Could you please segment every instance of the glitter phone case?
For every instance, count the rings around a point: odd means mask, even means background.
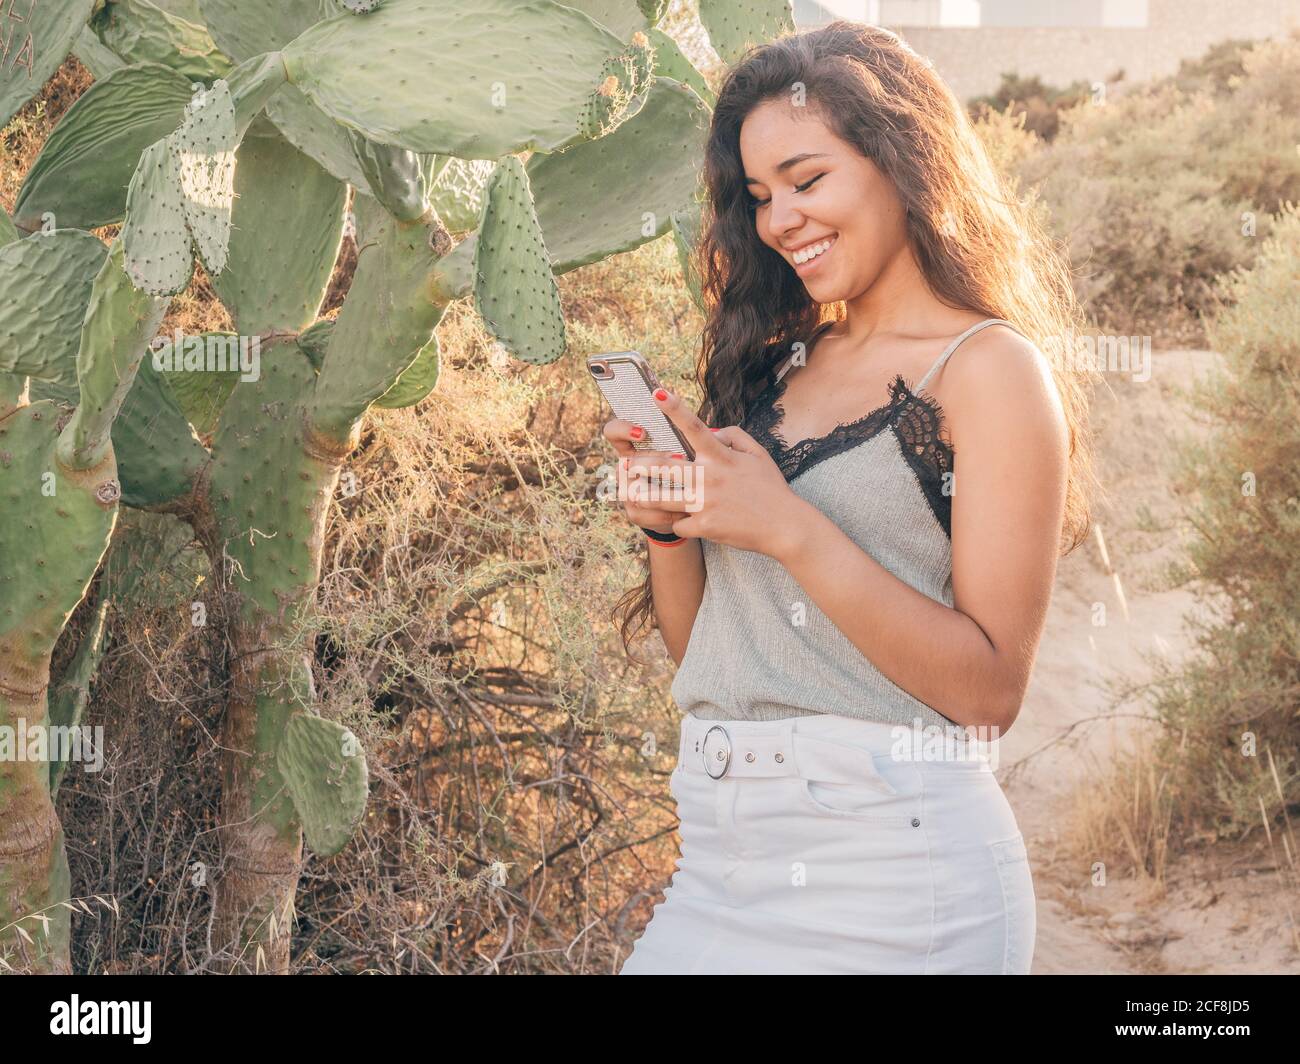
[[[589,370],[616,417],[647,428],[647,437],[640,441],[633,441],[634,448],[639,451],[653,450],[667,453],[680,452],[689,460],[694,461],[693,449],[655,402],[652,392],[661,385],[644,358],[636,351],[606,353],[589,357],[587,361]]]

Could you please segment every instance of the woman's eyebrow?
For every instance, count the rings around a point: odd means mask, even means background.
[[[776,169],[777,173],[782,173],[801,162],[811,158],[825,157],[829,153],[800,153],[789,158],[777,165]],[[752,184],[761,183],[758,179],[750,177],[746,177],[745,184]]]

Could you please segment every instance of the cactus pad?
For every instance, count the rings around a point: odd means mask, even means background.
[[[4,54],[4,61],[0,63],[0,127],[4,126],[29,99],[41,91],[44,84],[64,60],[99,0],[60,0],[52,3],[5,4],[5,17],[0,20],[0,49]]]
[[[435,334],[417,356],[415,360],[402,374],[391,388],[375,401],[374,406],[387,409],[395,409],[413,406],[427,396],[436,385],[439,372],[439,345]]]
[[[147,61],[160,63],[191,79],[208,80],[223,76],[232,66],[231,60],[218,49],[208,31],[201,23],[186,19],[146,0],[113,0],[112,4],[99,12],[90,24],[102,43],[117,55],[133,62]]]
[[[127,216],[121,232],[126,269],[136,287],[155,296],[170,296],[182,291],[188,284],[193,271],[193,262],[182,194],[175,176],[168,139],[155,141],[142,155],[127,192]]]
[[[431,190],[430,200],[450,233],[464,233],[477,226],[482,210],[484,190],[496,167],[493,160],[467,160],[451,157],[440,173]]]
[[[565,324],[550,260],[535,213],[527,175],[518,157],[508,156],[500,162],[487,190],[487,200],[479,230],[475,258],[475,291],[477,310],[489,329],[516,357],[533,364],[547,364],[559,358],[566,349]]]
[[[383,396],[426,348],[447,306],[435,297],[433,281],[438,260],[429,243],[430,230],[421,225],[402,225],[381,209],[362,211],[366,235],[360,247],[353,282],[334,328],[312,402],[310,418],[315,429],[341,448],[347,443],[355,425],[374,401]]]
[[[575,146],[560,154],[533,154],[526,166],[539,221],[557,274],[634,248],[667,232],[672,212],[688,204],[698,189],[710,112],[692,89],[670,79],[656,77],[640,108],[610,135]]]
[[[238,331],[248,337],[275,329],[297,331],[313,323],[321,306],[341,243],[346,187],[288,142],[268,119],[259,115],[238,148],[227,268],[212,281],[215,292],[232,314]]]
[[[220,273],[226,261],[233,197],[235,150],[238,145],[234,102],[226,82],[218,80],[210,89],[200,94],[187,106],[185,122],[167,139],[173,166],[180,184],[187,227],[206,269],[212,275]]]
[[[477,0],[472,4],[454,4],[441,0],[391,0],[362,19],[346,14],[314,25],[282,49],[290,80],[336,121],[359,131],[371,140],[410,149],[476,159],[493,159],[525,149],[557,151],[580,139],[579,120],[603,82],[602,66],[626,50],[623,42],[582,12],[547,0]]]
[[[53,212],[59,226],[89,229],[121,222],[126,209],[126,189],[142,153],[150,144],[177,129],[191,94],[189,79],[159,64],[147,63],[120,68],[82,94],[56,126],[24,179],[15,207],[16,224],[29,231],[39,228],[44,211]]]
[[[412,152],[385,144],[374,143],[350,128],[348,134],[354,155],[367,181],[371,196],[398,220],[407,222],[418,221],[429,207],[427,175],[423,157]]]
[[[641,6],[634,0],[574,0],[566,5],[583,12],[623,41],[627,41],[635,31],[648,29],[650,24],[643,8],[647,0],[640,0]],[[666,0],[650,0],[650,2],[664,3]]]
[[[220,49],[238,63],[267,51],[280,49],[316,22],[341,14],[344,9],[336,0],[276,0],[272,3],[251,4],[246,0],[199,0],[202,19]]]
[[[19,234],[8,214],[0,206],[0,248],[19,239]]]
[[[198,471],[206,463],[207,454],[197,440],[164,375],[154,368],[152,357],[146,356],[139,367],[135,380],[111,429],[112,442],[118,462],[124,503],[141,508],[161,505],[189,494]]]
[[[95,277],[105,260],[105,246],[89,233],[69,228],[16,241],[0,249],[0,335],[0,372],[76,386],[76,364],[82,325]]]
[[[365,756],[352,732],[335,722],[304,713],[292,717],[287,724],[277,755],[277,764],[302,824],[305,842],[316,854],[332,857],[344,848],[363,816],[368,793],[368,770]]]
[[[699,0],[699,16],[709,35],[710,42],[726,65],[735,65],[752,45],[759,45],[795,30],[790,0]]]
[[[654,74],[688,84],[711,109],[716,105],[716,96],[703,75],[683,52],[674,39],[655,27],[647,34],[654,49]]]

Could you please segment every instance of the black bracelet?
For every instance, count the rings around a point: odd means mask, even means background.
[[[649,537],[657,541],[665,543],[673,543],[678,541],[683,538],[673,533],[662,533],[642,527],[642,531]]]

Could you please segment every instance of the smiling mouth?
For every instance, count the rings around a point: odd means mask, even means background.
[[[796,269],[813,264],[827,254],[837,241],[839,235],[818,242],[808,247],[791,254]]]

